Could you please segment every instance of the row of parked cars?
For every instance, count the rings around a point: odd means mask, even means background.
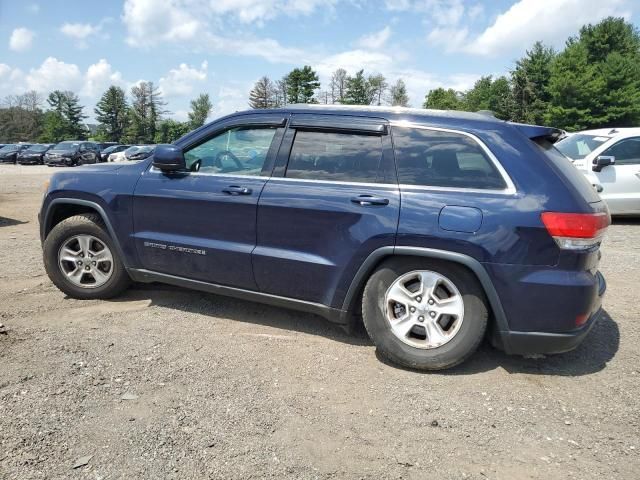
[[[140,160],[148,157],[154,151],[155,145],[128,145],[112,143],[100,143],[88,141],[71,141],[60,142],[56,144],[34,144],[24,143],[0,145],[0,163],[9,163],[26,165],[35,164],[53,166],[74,166],[112,161]]]

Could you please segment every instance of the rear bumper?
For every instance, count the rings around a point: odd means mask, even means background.
[[[503,331],[494,336],[493,344],[507,353],[524,355],[533,354],[548,354],[563,353],[574,349],[583,341],[602,314],[602,299],[606,290],[606,282],[601,273],[597,272],[596,276],[598,283],[598,295],[591,314],[585,324],[575,330],[559,333],[555,332],[523,331]]]

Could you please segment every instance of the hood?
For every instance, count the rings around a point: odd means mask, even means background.
[[[10,152],[4,152],[0,153],[0,158],[2,158],[14,155],[19,152],[15,151],[12,151]]]

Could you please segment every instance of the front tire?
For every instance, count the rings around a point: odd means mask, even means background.
[[[49,277],[58,288],[70,297],[80,299],[106,299],[119,295],[130,285],[130,279],[119,256],[114,242],[109,235],[99,214],[81,214],[66,219],[56,225],[45,239],[43,246],[43,253],[45,268]]]
[[[371,276],[364,289],[362,307],[364,327],[381,354],[393,362],[405,367],[421,370],[439,370],[452,367],[466,360],[477,348],[483,339],[487,326],[488,310],[483,290],[474,275],[462,266],[439,260],[407,258],[396,258],[385,261]]]

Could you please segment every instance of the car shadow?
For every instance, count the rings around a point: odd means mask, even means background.
[[[349,334],[339,326],[317,315],[266,305],[258,303],[161,284],[137,284],[123,295],[109,301],[116,302],[139,300],[150,300],[152,305],[218,317],[228,320],[321,336],[336,341],[355,346],[374,346],[360,322]],[[602,315],[583,342],[575,350],[563,354],[549,355],[533,358],[527,358],[517,355],[508,355],[484,342],[469,360],[458,366],[444,371],[424,372],[405,368],[392,363],[377,351],[376,356],[381,362],[390,367],[412,371],[419,374],[442,375],[471,375],[501,368],[510,373],[566,376],[577,376],[588,375],[603,370],[619,349],[620,334],[617,322],[604,310]]]
[[[19,225],[29,223],[28,221],[23,221],[16,219],[4,217],[0,216],[0,227],[11,226]]]

